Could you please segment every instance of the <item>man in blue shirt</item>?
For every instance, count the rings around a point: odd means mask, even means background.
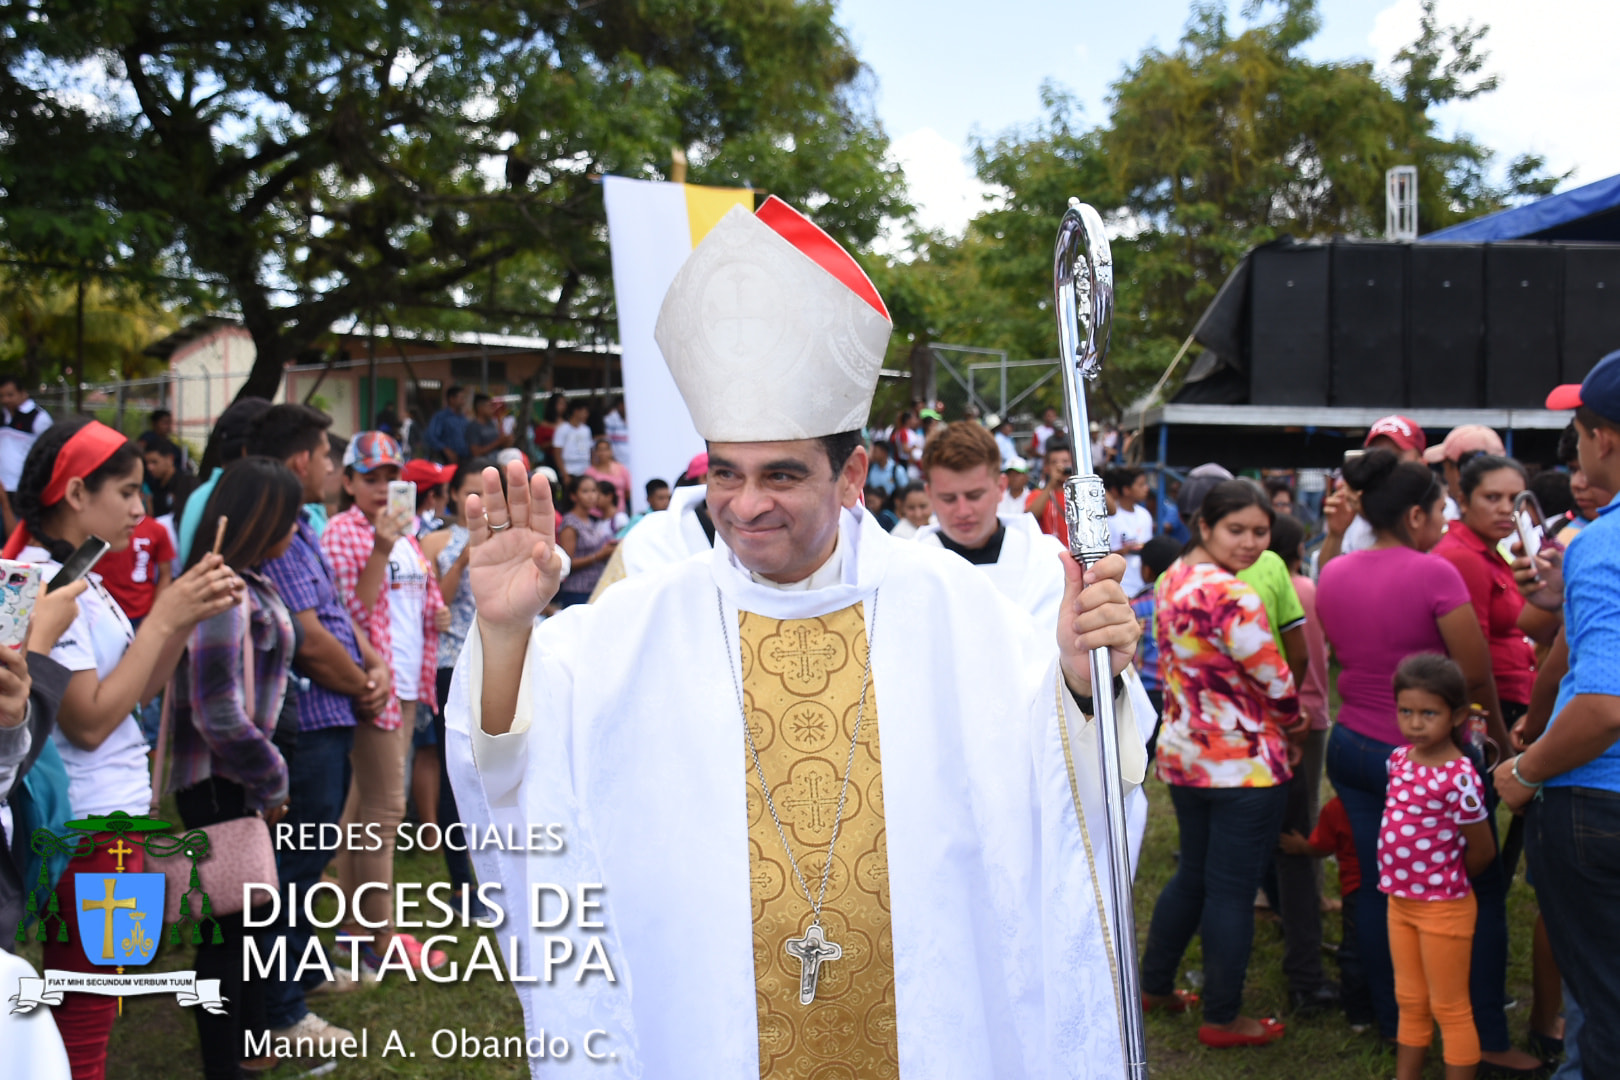
[[[217,459],[219,463],[188,496],[178,522],[178,554],[182,564],[186,561],[206,504],[221,475],[223,467],[247,454],[248,443],[254,428],[272,405],[266,399],[250,396],[234,402],[220,416],[215,425],[211,438],[217,446]]]
[[[898,465],[893,459],[890,445],[884,440],[874,440],[871,445],[871,454],[865,486],[878,488],[892,500],[898,491],[909,483],[909,477],[902,466]]]
[[[467,440],[467,429],[470,421],[463,411],[465,389],[458,385],[452,385],[446,390],[444,407],[435,413],[429,423],[425,436],[425,443],[429,450],[443,456],[447,463],[458,464],[468,459],[470,455]]]
[[[333,573],[306,518],[300,517],[291,546],[284,555],[265,564],[263,570],[300,626],[294,670],[301,675],[296,695],[298,729],[296,746],[288,758],[289,800],[283,823],[292,825],[295,841],[304,827],[338,823],[347,794],[347,765],[356,722],[372,719],[385,709],[392,689],[389,662],[374,651],[364,635],[358,633],[337,590]],[[326,430],[331,418],[307,405],[289,403],[272,406],[255,427],[248,452],[280,459],[304,482],[304,502],[320,501],[332,466]],[[275,925],[286,936],[288,957],[304,955],[310,929],[301,922],[302,898],[320,879],[334,852],[297,841],[277,850],[277,868],[285,899],[282,921]],[[342,1039],[349,1034],[308,1011],[304,984],[271,978],[265,985],[266,1018],[273,1037]],[[338,989],[350,989],[353,984],[340,976]]]
[[[1569,546],[1563,562],[1565,632],[1570,660],[1546,732],[1525,751],[1499,765],[1493,776],[1502,801],[1526,816],[1526,853],[1553,950],[1563,977],[1584,1015],[1576,1041],[1586,1077],[1620,1077],[1620,891],[1620,517],[1618,500],[1606,506]],[[1620,350],[1605,356],[1579,386],[1560,386],[1547,398],[1548,409],[1575,409],[1580,465],[1590,483],[1605,490],[1620,490]]]

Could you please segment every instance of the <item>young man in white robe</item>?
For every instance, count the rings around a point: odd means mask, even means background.
[[[686,1080],[770,1077],[1046,1080],[1122,1074],[1120,1031],[1105,909],[1109,885],[1088,652],[1108,648],[1115,673],[1127,668],[1138,636],[1114,556],[1084,571],[1064,554],[1065,594],[1044,629],[955,555],[894,541],[858,505],[867,463],[860,439],[891,327],[885,307],[853,259],[806,219],[773,198],[755,215],[733,209],[697,247],[671,284],[656,337],[711,457],[706,501],[718,534],[712,551],[620,582],[597,601],[533,625],[565,573],[547,487],[511,472],[509,501],[492,470],[467,508],[472,547],[468,576],[479,614],[458,667],[448,717],[451,773],[469,823],[524,829],[560,826],[561,851],[476,851],[481,880],[497,886],[534,982],[518,984],[529,1036],[561,1034],[603,1056],[531,1062],[533,1072]],[[558,885],[597,904],[546,930],[531,925],[529,899],[540,885]],[[1117,703],[1126,777],[1141,782],[1144,735],[1124,697]]]
[[[1002,593],[1033,616],[1038,627],[1050,626],[1057,617],[1064,594],[1063,546],[1055,537],[1042,533],[1034,516],[1025,512],[1003,513],[1000,507],[1007,484],[1006,473],[1000,470],[999,444],[984,427],[967,420],[938,429],[925,448],[921,468],[937,521],[918,532],[917,543],[950,550],[981,569]],[[1148,807],[1145,791],[1137,787],[1127,798],[1128,825],[1133,873],[1136,867],[1147,825]],[[1158,715],[1133,667],[1120,676],[1138,721],[1150,732]]]

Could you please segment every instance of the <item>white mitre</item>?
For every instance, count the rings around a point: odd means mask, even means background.
[[[887,309],[867,275],[835,240],[774,195],[755,214],[733,207],[696,247],[673,280],[660,311],[654,335],[700,435],[714,442],[763,442],[813,438],[862,428],[866,423],[892,327]]]

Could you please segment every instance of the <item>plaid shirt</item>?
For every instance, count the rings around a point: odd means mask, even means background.
[[[261,570],[274,586],[288,609],[296,616],[305,611],[314,610],[322,627],[334,636],[357,665],[364,665],[351,620],[334,584],[334,575],[323,554],[316,535],[309,525],[306,510],[300,519],[294,539],[286,554],[261,566]],[[302,732],[355,725],[352,698],[337,693],[309,679],[297,693],[298,728]]]
[[[283,757],[271,741],[280,714],[295,647],[292,617],[271,583],[251,569],[241,574],[248,586],[250,640],[255,673],[253,701],[246,702],[242,651],[244,609],[240,605],[197,625],[191,634],[186,661],[177,668],[173,685],[172,708],[173,741],[168,791],[183,789],[215,775],[236,782],[246,790],[250,806],[266,810],[280,805],[288,796],[288,771]]]
[[[375,529],[358,507],[352,507],[331,519],[321,538],[322,548],[331,563],[338,588],[357,626],[364,631],[373,647],[384,657],[392,657],[390,590],[386,581],[369,609],[357,597],[358,580],[375,547]],[[414,536],[408,540],[427,571],[427,591],[424,606],[424,645],[419,678],[425,700],[431,701],[437,670],[437,632],[434,626],[434,615],[444,604],[431,563],[423,556]],[[401,712],[397,697],[391,697],[386,709],[374,722],[382,730],[394,730],[401,724]]]

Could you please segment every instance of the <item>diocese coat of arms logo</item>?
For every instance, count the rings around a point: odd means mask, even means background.
[[[75,873],[75,884],[78,908],[75,914],[83,952],[90,963],[105,966],[142,966],[153,958],[161,932],[166,879],[163,873]]]

